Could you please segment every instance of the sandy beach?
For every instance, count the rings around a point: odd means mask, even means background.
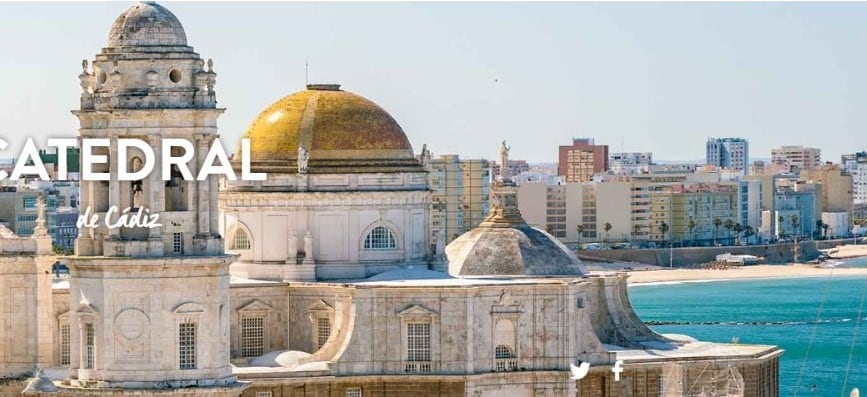
[[[666,269],[656,268],[656,270],[636,270],[628,272],[630,276],[628,282],[632,284],[718,280],[743,279],[783,278],[798,277],[859,276],[867,276],[867,268],[819,268],[814,265],[802,264],[793,264],[789,265],[757,265],[721,270],[691,269]]]

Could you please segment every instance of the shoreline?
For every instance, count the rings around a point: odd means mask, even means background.
[[[800,278],[838,276],[867,276],[867,268],[862,267],[856,268],[821,268],[808,264],[790,264],[788,265],[752,265],[722,270],[700,269],[663,269],[626,271],[629,276],[627,281],[630,286],[674,284],[691,282],[693,283],[704,282],[750,280],[765,279]]]

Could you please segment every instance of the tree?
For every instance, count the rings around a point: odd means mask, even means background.
[[[665,242],[665,235],[666,233],[669,229],[669,227],[666,222],[662,221],[659,225],[658,227],[660,232],[662,235],[662,239],[663,245]]]
[[[609,236],[609,232],[613,227],[610,223],[606,222],[603,227],[603,228],[605,232],[605,242],[607,242]]]
[[[734,222],[730,219],[728,219],[724,222],[724,226],[726,230],[727,229],[728,238],[730,239],[731,237],[731,233],[734,226]]]
[[[784,225],[785,219],[783,215],[779,215],[778,218],[778,228],[777,233],[778,237],[782,237],[781,238],[785,236],[785,232]]]
[[[823,233],[823,237],[824,239],[828,239],[828,232],[829,226],[827,223],[823,223],[822,226]]]
[[[735,231],[736,240],[735,244],[740,246],[740,239],[741,233],[744,229],[744,226],[739,223],[735,223],[733,227],[734,233]]]
[[[752,227],[748,225],[744,228],[744,236],[749,242],[749,238],[754,235],[754,231]]]
[[[687,226],[689,230],[690,234],[690,239],[693,244],[694,244],[694,241],[695,237],[693,232],[696,226],[695,220],[691,219],[688,222]]]
[[[717,243],[717,236],[719,227],[723,224],[722,220],[718,218],[714,218],[713,220],[714,230],[713,241],[714,239],[714,245],[718,244]]]
[[[580,245],[581,239],[583,237],[583,233],[585,229],[585,227],[583,224],[579,224],[576,226],[576,230],[578,234],[578,241]]]
[[[793,231],[793,235],[797,237],[799,234],[800,236],[799,229],[799,220],[798,215],[794,214],[790,216],[790,219]]]
[[[814,236],[817,240],[821,238],[822,236],[823,223],[821,219],[815,221],[815,230],[813,234]]]

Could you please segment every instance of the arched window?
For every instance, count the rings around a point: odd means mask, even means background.
[[[380,250],[395,249],[397,245],[394,235],[388,228],[381,226],[376,226],[366,237],[364,243],[364,249],[375,250]]]
[[[514,358],[514,355],[510,347],[503,345],[498,345],[495,349],[495,358],[498,359],[503,359]]]
[[[242,228],[237,228],[234,234],[230,250],[249,250],[251,245],[247,234]]]

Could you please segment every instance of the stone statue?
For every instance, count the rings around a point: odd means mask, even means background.
[[[88,66],[88,61],[85,59],[83,59],[82,62],[82,74],[86,75],[89,73],[87,72]]]
[[[294,231],[290,231],[290,234],[288,239],[289,259],[288,263],[295,264],[297,263],[298,248],[297,245],[297,239],[296,235]]]
[[[214,64],[213,60],[209,58],[207,62],[208,70],[208,72],[212,72],[213,70],[213,64]]]
[[[308,230],[304,238],[304,243],[305,253],[304,264],[314,264],[313,251],[313,237],[310,231]]]
[[[298,150],[297,160],[298,172],[303,174],[307,173],[308,165],[309,153],[307,149],[304,145],[299,145]]]
[[[500,161],[500,179],[505,180],[509,178],[508,171],[508,158],[510,147],[506,147],[506,142],[504,139],[501,144],[499,149]]]

